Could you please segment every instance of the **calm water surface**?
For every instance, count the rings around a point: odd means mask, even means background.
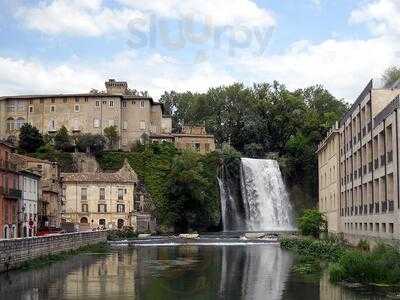
[[[319,281],[308,281],[299,277],[291,271],[295,260],[291,254],[280,249],[279,245],[269,244],[267,245],[225,246],[180,246],[121,248],[106,256],[81,255],[39,270],[24,272],[15,272],[0,275],[0,299],[21,299],[25,300],[58,299],[80,300],[103,299],[112,300],[121,299],[188,299],[193,300],[202,299],[243,299],[266,300],[287,299],[292,300],[305,299],[309,300],[320,299],[352,299],[356,300],[367,299],[384,299],[370,294],[352,291],[337,286],[331,285],[325,276]]]

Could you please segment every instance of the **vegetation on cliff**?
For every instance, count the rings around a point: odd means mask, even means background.
[[[284,85],[274,82],[273,84],[263,83],[248,87],[238,83],[233,85],[214,88],[205,93],[196,93],[188,92],[182,93],[170,92],[163,95],[160,100],[165,106],[167,111],[173,117],[173,129],[178,132],[184,124],[205,124],[208,133],[214,134],[218,145],[229,144],[245,156],[264,159],[267,153],[277,153],[283,172],[291,186],[300,186],[305,194],[303,202],[308,202],[312,199],[316,200],[317,185],[317,159],[315,152],[319,143],[325,136],[330,127],[337,121],[346,110],[347,106],[343,101],[335,99],[328,91],[321,86],[314,86],[304,89],[289,91]],[[308,207],[313,205],[309,202]]]

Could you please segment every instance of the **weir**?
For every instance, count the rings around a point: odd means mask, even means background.
[[[277,160],[271,160],[242,158],[240,171],[241,199],[237,199],[231,195],[229,186],[220,180],[221,207],[223,226],[224,231],[238,231],[242,230],[251,231],[286,231],[295,230],[293,219],[293,211]],[[237,210],[241,207],[242,211]]]

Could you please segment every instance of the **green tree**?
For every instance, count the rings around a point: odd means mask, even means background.
[[[57,132],[55,136],[54,137],[54,145],[55,149],[67,152],[69,152],[73,151],[74,147],[71,136],[69,135],[68,131],[65,126],[62,126]]]
[[[316,238],[319,238],[321,232],[325,232],[327,229],[327,222],[324,214],[315,209],[307,209],[309,210],[305,210],[303,214],[297,219],[298,226],[302,234],[303,235],[308,236],[312,236]]]
[[[77,137],[77,142],[76,144],[78,151],[83,152],[88,152],[91,154],[95,155],[100,152],[104,150],[105,147],[107,142],[105,137],[101,135],[85,134],[84,134]]]
[[[400,79],[400,68],[395,66],[392,66],[385,71],[382,77],[382,80],[383,78],[385,88],[390,88],[394,83]]]
[[[37,128],[28,123],[26,123],[21,127],[20,131],[19,140],[19,148],[29,153],[33,153],[34,152],[44,144],[43,137]]]
[[[115,148],[118,144],[119,137],[118,133],[117,128],[116,126],[110,126],[105,128],[104,129],[104,134],[107,139],[108,145],[110,149],[115,149]]]

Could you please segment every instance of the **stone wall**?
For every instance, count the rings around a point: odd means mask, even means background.
[[[368,241],[369,245],[373,248],[378,245],[383,243],[384,244],[388,244],[398,248],[400,248],[400,240],[388,237],[378,237],[367,235],[345,233],[344,232],[343,237],[347,242],[353,246],[357,246],[358,244],[361,240]]]
[[[107,231],[98,231],[94,232],[88,232],[70,233],[59,235],[54,235],[42,237],[25,238],[6,240],[0,240],[0,272],[2,272],[19,267],[24,262],[31,259],[70,250],[75,250],[83,246],[106,241],[107,237]]]

